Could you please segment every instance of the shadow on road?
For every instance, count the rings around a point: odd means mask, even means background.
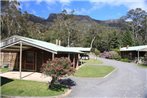
[[[65,79],[60,79],[59,82],[60,84],[68,86],[70,89],[72,86],[76,86],[76,82],[72,80],[69,78]]]

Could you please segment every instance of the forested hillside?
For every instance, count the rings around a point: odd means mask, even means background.
[[[1,39],[14,35],[18,35],[25,36],[41,40],[44,40],[50,42],[55,43],[56,39],[61,40],[61,44],[64,46],[75,46],[90,47],[92,40],[94,41],[93,46],[93,48],[96,48],[101,51],[105,51],[110,50],[124,46],[131,45],[138,45],[147,44],[147,12],[139,8],[130,10],[126,15],[127,16],[123,16],[119,19],[115,20],[110,20],[104,21],[92,19],[91,17],[87,16],[79,15],[75,15],[73,10],[70,14],[65,10],[60,13],[54,13],[50,14],[48,18],[44,19],[28,13],[26,12],[22,12],[20,8],[18,10],[19,2],[15,1],[7,2],[9,1],[1,1]]]

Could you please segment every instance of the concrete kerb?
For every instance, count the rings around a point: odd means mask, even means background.
[[[1,95],[1,98],[62,98],[67,96],[71,93],[72,89],[68,89],[65,93],[60,95],[54,96],[13,96]]]
[[[106,78],[118,70],[118,68],[115,68],[114,70],[102,78],[106,79],[104,78]]]

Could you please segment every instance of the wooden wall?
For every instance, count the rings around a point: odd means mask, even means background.
[[[121,51],[121,57],[123,58],[127,58],[131,60],[133,60],[138,57],[138,52],[136,51]],[[139,52],[140,57],[144,57],[145,53],[146,52]]]
[[[36,48],[30,48],[32,49],[24,50],[22,53],[22,70],[25,70],[26,72],[26,56],[27,52],[33,52],[35,56],[34,59],[35,60],[34,63],[35,64],[34,67],[35,65],[34,71],[40,72],[40,69],[43,63],[45,63],[49,60],[52,60],[52,53]],[[13,70],[19,70],[19,52],[14,52],[16,53],[3,53],[2,56],[3,59],[1,61],[2,63],[0,64],[9,63],[9,67]],[[78,60],[78,54],[76,53],[70,53],[70,59],[73,65],[73,67],[75,67],[76,69],[78,62],[77,64]],[[69,54],[67,53],[57,53],[59,54],[55,54],[54,57],[56,58],[65,57],[69,58]],[[34,70],[29,70],[32,71]],[[28,69],[27,71],[29,71]]]
[[[0,66],[8,65],[9,69],[12,70],[13,70],[15,63],[16,65],[18,60],[17,55],[19,55],[15,52],[1,52],[0,55],[1,55],[0,62]]]

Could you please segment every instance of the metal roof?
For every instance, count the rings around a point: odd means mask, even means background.
[[[126,47],[120,48],[120,51],[147,51],[147,45],[140,45],[142,46],[138,46]]]
[[[88,47],[84,48],[86,47],[68,47],[66,48],[72,49],[78,51],[86,52],[90,52],[91,50],[92,49]]]
[[[47,42],[34,39],[20,36],[15,35],[13,36],[8,38],[1,41],[0,46],[1,49],[3,49],[11,46],[15,44],[16,42],[18,44],[20,41],[24,44],[22,45],[27,45],[42,49],[43,50],[44,50],[55,53],[60,52],[66,52],[79,53],[83,53],[81,51],[65,47],[61,46],[51,43]]]

